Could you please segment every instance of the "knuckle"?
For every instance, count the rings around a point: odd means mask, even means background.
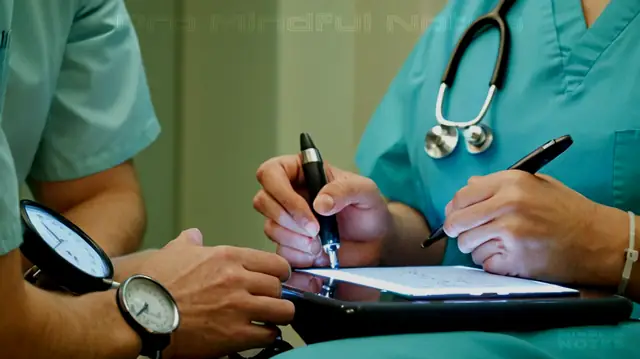
[[[263,201],[264,195],[263,190],[260,190],[253,198],[252,203],[253,201],[253,208],[256,210],[260,211],[263,206],[264,200]]]
[[[265,179],[269,176],[269,174],[274,166],[280,159],[279,157],[275,157],[267,160],[260,165],[256,171],[256,178],[259,183],[263,184]]]
[[[531,175],[523,171],[517,170],[513,171],[506,171],[509,175],[511,180],[513,184],[520,185],[525,184],[531,179]]]
[[[502,225],[503,231],[509,239],[510,238],[521,238],[524,232],[524,229],[521,222],[517,220],[512,219],[512,220],[505,221]]]
[[[526,207],[526,204],[528,199],[528,195],[524,189],[520,187],[512,187],[507,193],[504,200],[504,205],[508,208],[517,211],[521,210]]]
[[[457,191],[459,192],[456,192],[450,202],[451,210],[460,208],[460,206],[462,202],[462,196],[461,191]]]
[[[257,170],[256,173],[256,178],[259,183],[263,183],[263,180],[270,164],[270,160],[268,160],[260,165]]]
[[[263,230],[266,236],[270,238],[275,240],[275,238],[273,238],[274,230],[273,226],[272,221],[267,219],[267,220],[264,221]]]
[[[226,266],[220,273],[220,280],[228,285],[238,285],[243,286],[245,281],[243,277],[238,270],[230,266]]]
[[[237,253],[238,249],[234,247],[227,245],[221,245],[215,247],[216,255],[221,261],[234,261],[237,257]]]
[[[478,184],[479,180],[480,182],[481,176],[472,176],[468,179],[467,184],[470,186],[477,184]]]
[[[378,187],[374,180],[368,177],[360,176],[359,176],[361,180],[361,185],[360,187],[364,190],[368,192],[376,192],[378,191]]]

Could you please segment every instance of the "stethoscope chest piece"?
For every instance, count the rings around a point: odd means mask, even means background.
[[[490,127],[483,124],[476,125],[463,129],[463,135],[465,138],[465,143],[467,150],[470,154],[478,154],[483,152],[487,150],[491,145],[493,141],[494,137]]]
[[[425,139],[425,152],[431,157],[437,159],[443,158],[451,154],[456,147],[458,142],[458,132],[456,127],[441,125],[436,125],[427,132]]]
[[[454,126],[436,125],[427,132],[425,139],[425,150],[428,155],[434,159],[438,159],[446,157],[452,153],[458,144],[459,138],[458,128]],[[478,154],[487,150],[492,144],[494,137],[490,127],[483,124],[468,126],[462,130],[464,141],[467,151],[471,154]]]

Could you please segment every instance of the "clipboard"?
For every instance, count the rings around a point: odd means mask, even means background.
[[[499,276],[495,278],[490,274],[475,268],[455,266],[436,266],[432,267],[397,267],[353,268],[337,270],[325,269],[296,269],[289,280],[283,284],[283,297],[295,303],[296,311],[292,326],[304,341],[308,344],[344,338],[401,334],[458,331],[506,332],[540,330],[578,326],[615,325],[630,318],[634,304],[626,298],[595,290],[584,290],[524,279]],[[483,277],[481,285],[469,286],[478,280]]]

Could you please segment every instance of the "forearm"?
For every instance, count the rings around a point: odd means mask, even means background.
[[[107,190],[61,212],[64,216],[79,227],[101,246],[104,251],[112,258],[125,255],[134,252],[140,247],[146,224],[146,218],[143,201],[137,193],[123,190]],[[26,258],[22,258],[22,268],[23,272],[29,269],[32,265]]]
[[[77,225],[102,247],[109,256],[114,257],[132,253],[140,247],[146,224],[146,216],[142,199],[138,193],[131,191],[116,189],[105,191],[74,206],[63,212],[63,215]]]
[[[110,291],[76,297],[43,291],[21,280],[16,280],[20,275],[18,265],[6,265],[18,253],[13,253],[6,257],[0,258],[4,262],[3,281],[0,285],[0,293],[4,294],[0,300],[0,346],[3,358],[28,359],[116,359],[136,358],[140,349],[140,340],[136,333],[127,325],[118,310],[114,292]]]
[[[428,225],[422,214],[416,210],[408,206],[398,202],[389,202],[388,207],[393,219],[393,229],[385,240],[382,253],[383,253],[382,263],[386,266],[405,265],[435,265],[441,263],[443,258],[446,241],[441,241],[426,249],[421,249],[421,243],[428,237],[430,233]]]

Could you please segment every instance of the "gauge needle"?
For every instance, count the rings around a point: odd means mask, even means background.
[[[148,303],[145,302],[145,303],[142,309],[137,313],[136,312],[136,316],[139,316],[148,309]]]
[[[59,242],[54,248],[54,249],[58,247],[58,246],[64,242],[63,240],[62,240],[52,231],[50,229],[46,224],[42,223],[43,225],[50,234]]]

